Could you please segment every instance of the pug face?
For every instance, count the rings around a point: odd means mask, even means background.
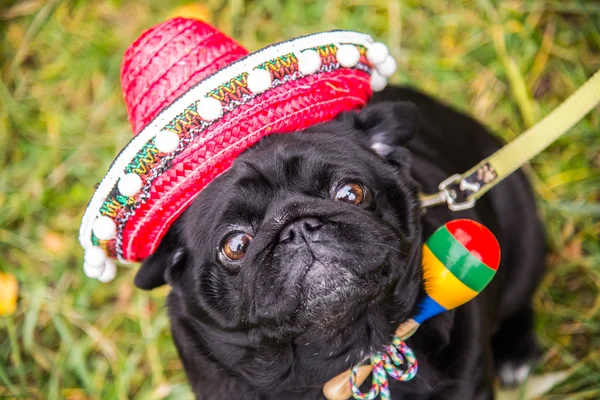
[[[208,185],[172,227],[155,254],[146,260],[136,277],[136,285],[149,290],[167,281],[180,301],[177,313],[193,321],[205,335],[223,339],[222,346],[217,344],[211,351],[231,353],[232,342],[224,339],[229,335],[244,343],[244,355],[229,365],[232,369],[272,387],[300,388],[320,383],[331,374],[331,368],[342,370],[391,340],[395,328],[413,312],[420,285],[420,216],[417,184],[410,178],[407,153],[401,146],[417,129],[418,115],[415,107],[407,103],[381,103],[357,113],[343,114],[334,121],[316,126],[302,132],[270,136],[242,154],[230,169]],[[291,365],[301,373],[290,374]]]

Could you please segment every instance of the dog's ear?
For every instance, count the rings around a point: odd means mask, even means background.
[[[174,281],[178,278],[186,260],[186,253],[184,248],[181,244],[176,226],[172,226],[162,240],[159,246],[155,252],[144,260],[134,279],[134,283],[139,289],[150,290],[168,283],[172,285]]]
[[[411,102],[399,101],[397,102],[383,102],[370,105],[357,113],[348,115],[344,118],[351,118],[355,129],[366,135],[370,146],[375,152],[385,158],[401,146],[410,140],[417,133],[420,122],[420,114],[417,106]]]

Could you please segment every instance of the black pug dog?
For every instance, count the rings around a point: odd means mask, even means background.
[[[464,172],[502,146],[478,122],[409,88],[390,87],[377,95],[362,112],[341,114],[336,120],[296,133],[269,136],[242,154],[230,169],[207,186],[171,228],[156,252],[145,261],[135,277],[135,285],[148,290],[166,283],[173,286],[167,301],[173,336],[192,388],[198,399],[323,399],[322,384],[391,342],[396,327],[414,314],[422,291],[421,245],[435,229],[453,218],[471,218],[488,226],[500,241],[503,257],[496,278],[477,298],[463,306],[430,319],[407,342],[419,360],[418,376],[407,382],[389,381],[393,399],[492,399],[494,378],[508,385],[523,381],[537,353],[533,329],[532,296],[544,271],[545,244],[543,227],[537,215],[532,189],[521,171],[513,174],[488,193],[470,210],[451,213],[445,205],[421,211],[418,194],[436,192],[438,184],[450,175]],[[361,389],[370,389],[369,377]]]

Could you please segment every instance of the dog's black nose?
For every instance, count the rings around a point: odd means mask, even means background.
[[[284,227],[279,236],[280,243],[291,243],[300,240],[313,241],[318,240],[319,234],[319,229],[323,226],[322,222],[315,218],[304,218],[293,222]]]

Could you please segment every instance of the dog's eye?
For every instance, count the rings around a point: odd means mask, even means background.
[[[346,182],[338,187],[335,194],[334,199],[337,201],[341,201],[352,204],[357,205],[362,204],[365,198],[365,189],[360,184],[352,182]]]
[[[221,249],[222,253],[228,260],[233,261],[237,261],[241,259],[245,256],[248,246],[253,238],[249,234],[242,232],[237,232],[228,236],[223,243]]]

